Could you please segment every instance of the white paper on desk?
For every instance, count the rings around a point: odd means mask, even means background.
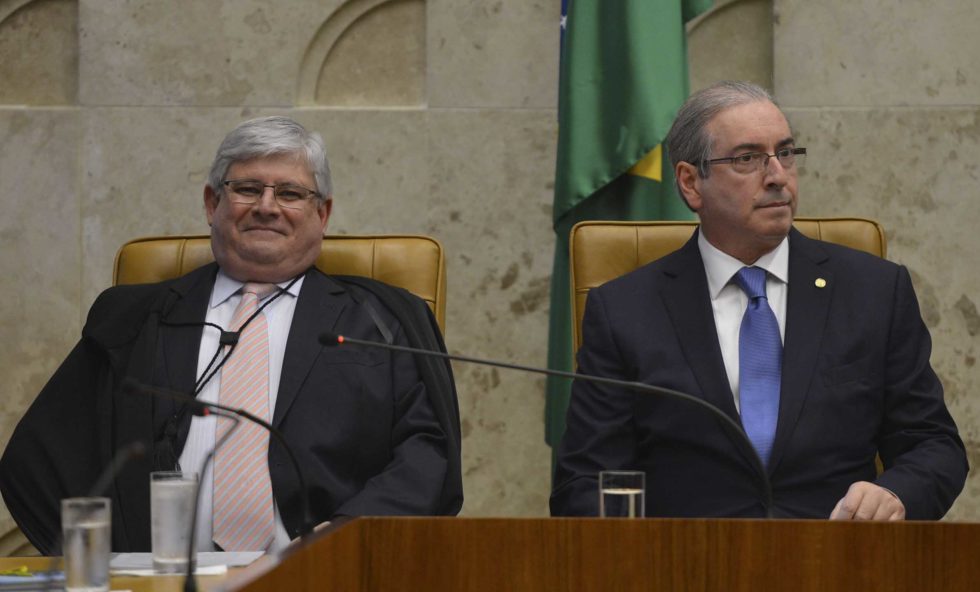
[[[220,575],[226,573],[228,567],[245,567],[264,554],[260,550],[251,552],[198,552],[195,575]],[[114,554],[110,562],[110,569],[113,575],[121,575],[144,576],[156,575],[153,569],[152,553],[120,553]]]

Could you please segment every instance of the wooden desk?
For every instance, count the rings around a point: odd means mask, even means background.
[[[700,591],[763,592],[771,590],[816,591],[860,590],[974,592],[980,589],[980,524],[908,522],[891,523],[767,520],[652,519],[643,520],[555,519],[371,518],[360,518],[315,535],[274,564],[261,567],[254,564],[229,581],[229,589],[249,592],[310,591],[417,591],[474,592],[522,591]]]
[[[765,592],[769,591],[820,592],[844,590],[887,590],[891,592],[977,592],[980,588],[980,524],[941,522],[874,523],[772,520],[662,519],[550,519],[360,518],[331,525],[277,557],[265,556],[246,568],[221,576],[198,578],[201,589],[252,592],[310,591],[561,592],[626,591]],[[139,591],[180,592],[182,579],[176,575],[147,578],[112,578],[112,588]],[[25,564],[34,569],[47,567],[45,558],[2,558],[0,568]]]

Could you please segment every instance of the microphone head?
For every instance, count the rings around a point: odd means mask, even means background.
[[[332,347],[344,343],[344,337],[341,335],[333,333],[326,332],[319,335],[318,339],[321,345]]]
[[[221,334],[219,338],[219,344],[223,346],[232,346],[237,344],[240,338],[240,332],[233,332],[221,331]]]

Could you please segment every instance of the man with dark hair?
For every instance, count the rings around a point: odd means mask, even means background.
[[[640,469],[647,473],[646,516],[762,516],[886,520],[942,518],[963,487],[968,468],[964,448],[944,402],[942,386],[930,365],[931,340],[920,314],[908,271],[903,267],[854,250],[806,238],[791,227],[797,204],[797,171],[807,150],[797,146],[784,115],[764,89],[748,83],[722,82],[692,95],[680,110],[666,141],[681,196],[700,219],[700,227],[682,249],[590,292],[583,322],[583,344],[577,356],[579,372],[667,387],[704,398],[741,425],[772,482],[773,506],[766,509],[752,457],[753,451],[712,416],[687,403],[578,382],[573,387],[566,432],[559,451],[551,509],[555,515],[597,515],[597,472],[607,469]],[[876,453],[885,470],[876,472]]]
[[[56,552],[59,499],[85,494],[118,448],[140,441],[153,453],[123,469],[112,490],[113,551],[150,550],[149,471],[157,470],[199,471],[206,456],[229,431],[230,421],[213,417],[192,417],[184,403],[126,391],[126,380],[197,396],[199,400],[243,408],[277,427],[299,459],[309,487],[303,491],[281,444],[258,426],[242,422],[216,451],[213,468],[204,473],[197,537],[200,550],[264,550],[281,548],[302,532],[301,497],[308,497],[316,524],[344,515],[456,515],[462,504],[458,408],[449,365],[424,373],[409,354],[321,347],[317,336],[324,331],[404,345],[442,346],[437,325],[423,300],[372,280],[328,277],[315,267],[332,204],[330,173],[321,137],[286,117],[267,117],[244,122],[223,139],[203,193],[215,262],[161,285],[118,286],[105,291],[92,306],[80,342],[45,387],[15,430],[0,464],[0,488],[9,509],[31,542],[44,553]]]

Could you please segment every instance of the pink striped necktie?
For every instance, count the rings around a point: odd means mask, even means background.
[[[215,454],[213,510],[213,541],[226,551],[266,550],[274,537],[274,515],[272,490],[267,458],[269,442],[268,431],[251,422],[243,420]],[[259,313],[242,331],[233,353],[222,369],[219,400],[221,404],[242,409],[269,422],[269,359],[268,326],[264,313]],[[246,283],[242,289],[242,299],[235,312],[231,326],[236,330],[257,310],[259,300],[276,288],[273,284]],[[217,442],[232,428],[232,421],[219,418],[216,431]]]

